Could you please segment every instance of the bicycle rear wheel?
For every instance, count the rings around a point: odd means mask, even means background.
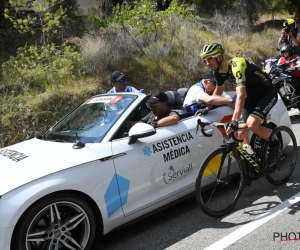
[[[266,177],[269,182],[274,185],[280,185],[286,182],[294,171],[297,161],[297,142],[294,134],[292,130],[285,126],[275,128],[271,134],[271,136],[279,139],[279,153],[278,164],[276,170],[271,172],[266,171]],[[267,152],[268,145],[266,142],[266,147],[265,152]]]
[[[208,215],[214,217],[220,217],[225,215],[233,209],[242,193],[245,181],[245,165],[239,154],[234,150],[229,153],[227,152],[227,148],[223,147],[214,151],[209,155],[207,157],[201,167],[196,182],[196,197],[199,205],[203,212]]]

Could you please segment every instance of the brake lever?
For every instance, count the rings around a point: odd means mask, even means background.
[[[207,134],[204,129],[205,126],[210,125],[210,123],[205,123],[200,120],[202,119],[198,119],[197,122],[196,130],[196,134],[198,133],[200,125],[201,127],[201,132],[204,136],[209,137],[213,136],[211,135],[213,134]]]

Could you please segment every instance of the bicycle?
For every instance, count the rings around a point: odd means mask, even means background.
[[[274,185],[280,185],[286,182],[294,171],[297,160],[297,144],[295,136],[292,130],[288,126],[270,127],[266,121],[263,125],[271,130],[271,136],[279,141],[279,156],[275,167],[271,167],[267,166],[268,150],[268,142],[253,133],[250,144],[255,152],[254,157],[250,156],[239,144],[243,140],[237,139],[234,132],[227,136],[225,132],[226,123],[218,122],[206,123],[198,119],[197,124],[197,132],[200,126],[203,136],[211,136],[205,129],[206,126],[211,125],[218,128],[224,137],[223,145],[208,155],[201,166],[196,182],[196,197],[199,205],[204,213],[212,217],[221,217],[227,214],[234,208],[242,194],[245,185],[250,185],[252,181],[261,176],[265,176],[270,183]]]

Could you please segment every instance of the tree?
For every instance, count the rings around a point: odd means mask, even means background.
[[[50,81],[56,82],[67,77],[75,77],[80,71],[80,67],[82,63],[82,57],[76,50],[76,48],[69,45],[63,41],[57,41],[56,36],[63,31],[63,25],[68,19],[67,12],[63,5],[64,0],[52,0],[51,2],[47,0],[33,0],[29,2],[25,0],[10,0],[13,11],[5,9],[5,17],[11,21],[15,29],[22,33],[29,33],[38,38],[35,45],[28,45],[18,49],[18,53],[16,57],[12,57],[8,62],[4,64],[4,70],[3,72],[6,77],[15,77],[20,78],[27,83],[32,83],[42,85]],[[23,13],[26,9],[26,15]]]

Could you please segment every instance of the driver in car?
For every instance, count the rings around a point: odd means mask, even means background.
[[[144,117],[139,121],[128,121],[127,124],[132,127],[135,123],[139,122],[143,122],[152,125],[154,128],[177,124],[179,120],[179,116],[177,112],[173,111],[168,105],[168,96],[163,92],[155,92],[150,98],[147,103],[151,111],[149,114]]]

